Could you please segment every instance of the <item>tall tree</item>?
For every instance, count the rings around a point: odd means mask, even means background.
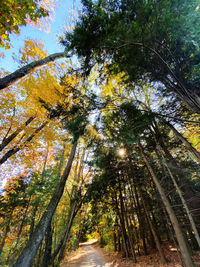
[[[62,41],[66,46],[68,50],[73,50],[79,57],[85,57],[85,64],[86,72],[90,71],[94,64],[94,59],[100,63],[107,63],[111,71],[118,72],[124,72],[128,75],[130,83],[139,80],[146,76],[152,81],[161,82],[162,86],[173,92],[196,113],[200,113],[200,101],[198,72],[199,66],[199,46],[200,42],[199,38],[198,29],[200,24],[199,13],[196,0],[190,1],[189,6],[187,0],[183,1],[155,1],[151,0],[145,1],[133,1],[129,0],[115,1],[98,1],[86,0],[82,1],[84,6],[83,12],[72,33],[66,33],[66,39]]]

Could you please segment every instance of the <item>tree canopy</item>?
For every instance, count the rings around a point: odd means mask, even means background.
[[[87,1],[83,1],[83,14],[72,33],[66,33],[66,37],[63,42],[69,50],[73,50],[79,56],[85,58],[84,65],[89,72],[95,62],[108,64],[111,71],[118,72],[125,72],[129,78],[129,82],[134,82],[141,79],[146,76],[151,80],[155,82],[161,82],[164,87],[173,92],[195,112],[199,112],[199,40],[199,28],[200,22],[198,5],[198,1],[190,1],[189,6],[187,1],[150,1]]]
[[[98,239],[99,245],[113,254],[117,261],[124,258],[128,267],[137,263],[141,266],[182,265],[189,267],[199,266],[200,232],[200,174],[199,109],[200,105],[199,82],[199,10],[198,1],[159,0],[95,0],[82,0],[83,7],[73,29],[60,39],[64,46],[64,52],[48,55],[41,40],[27,38],[18,53],[19,68],[9,74],[6,68],[1,69],[0,92],[1,96],[0,109],[1,113],[0,126],[0,265],[18,267],[37,267],[62,266],[65,256],[78,248],[80,243]],[[33,21],[49,14],[42,3],[53,3],[46,1],[10,1],[0,4],[13,18],[4,29],[3,46],[9,46],[9,33],[17,31],[21,24],[28,23],[27,16]],[[20,12],[19,7],[25,4],[25,9]]]

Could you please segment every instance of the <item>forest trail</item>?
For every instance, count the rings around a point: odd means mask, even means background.
[[[117,264],[115,265],[110,262],[106,262],[106,261],[93,246],[89,245],[85,246],[83,246],[76,251],[77,252],[73,254],[67,262],[65,260],[61,266],[62,267],[115,267],[119,266]]]

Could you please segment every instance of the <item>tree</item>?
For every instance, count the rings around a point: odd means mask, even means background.
[[[30,72],[35,70],[38,67],[48,64],[49,62],[53,62],[55,60],[59,58],[68,57],[65,52],[59,52],[61,53],[56,53],[48,56],[42,59],[38,60],[35,61],[24,66],[20,68],[14,72],[0,79],[0,90],[4,89],[5,88],[19,79],[30,73]]]
[[[128,76],[131,83],[147,77],[152,81],[161,83],[161,87],[164,87],[173,92],[194,112],[199,113],[200,109],[199,81],[198,77],[199,63],[199,38],[198,29],[200,22],[197,6],[197,2],[194,0],[188,6],[188,1],[150,1],[131,1],[127,0],[119,1],[88,1],[83,1],[83,14],[77,23],[73,33],[66,33],[66,37],[63,41],[68,51],[71,50],[80,57],[85,57],[84,65],[86,72],[90,71],[95,62],[102,63],[107,63],[111,71],[117,72],[125,72]]]
[[[54,213],[62,195],[64,190],[65,184],[69,175],[74,157],[76,152],[77,140],[75,140],[71,150],[71,152],[65,169],[55,190],[54,194],[51,199],[46,210],[31,237],[31,238],[14,265],[12,266],[31,266],[35,257],[35,256],[44,236],[48,226]]]
[[[0,157],[1,164],[21,150],[28,148],[37,135],[38,138],[42,134],[53,141],[56,132],[55,129],[59,127],[58,117],[58,113],[54,114],[50,113],[43,107],[44,101],[48,102],[48,105],[56,106],[65,104],[66,108],[71,99],[69,96],[72,86],[79,86],[79,79],[76,79],[75,75],[70,75],[65,72],[65,79],[66,85],[61,86],[59,77],[64,71],[61,64],[54,65],[53,63],[36,72],[28,75],[26,78],[20,80],[14,87],[10,86],[2,95],[1,109],[3,113],[1,119],[3,123],[7,124],[7,127],[1,127],[1,134],[2,138],[0,148],[5,153]],[[39,60],[47,55],[44,49],[44,45],[41,41],[30,39],[24,41],[24,48],[20,50],[20,61],[27,64],[33,60]],[[24,117],[26,123],[22,122]]]
[[[186,266],[194,266],[190,253],[187,247],[187,242],[185,242],[184,236],[174,210],[173,210],[164,190],[160,183],[159,179],[155,172],[148,159],[143,147],[144,144],[148,144],[150,142],[148,149],[152,150],[153,145],[151,140],[152,140],[150,125],[152,127],[154,119],[152,114],[142,113],[135,107],[124,102],[121,106],[122,110],[118,109],[110,112],[110,115],[105,116],[104,122],[107,129],[105,130],[110,142],[111,140],[117,143],[122,143],[130,148],[129,149],[134,149],[133,145],[134,146],[138,146],[141,153],[143,159],[151,175],[152,179],[155,184],[158,191],[172,223],[181,251],[182,256]],[[149,225],[152,230],[157,247],[161,252],[160,247],[154,228],[149,220],[148,215],[148,211],[144,202],[143,205],[147,218]],[[143,197],[139,189],[140,194],[142,200]],[[177,168],[176,169],[177,175],[179,175]],[[119,173],[124,173],[121,169]],[[124,241],[126,239],[124,233]],[[188,193],[186,189],[185,194]],[[189,185],[185,180],[188,187]],[[164,262],[164,257],[162,256],[163,260]],[[113,169],[112,174],[113,176]]]
[[[1,13],[0,22],[0,47],[10,48],[10,38],[9,38],[11,33],[18,34],[19,34],[21,25],[26,25],[32,23],[33,23],[37,24],[42,17],[46,17],[50,15],[49,12],[51,8],[52,2],[44,0],[40,1],[36,0],[24,0],[23,2],[18,0],[14,0],[10,1],[2,0],[0,4],[0,15]]]

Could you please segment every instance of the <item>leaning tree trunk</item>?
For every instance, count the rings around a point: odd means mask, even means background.
[[[10,213],[9,218],[7,222],[5,232],[1,242],[0,249],[0,256],[2,252],[5,244],[6,238],[10,230],[10,225],[12,217],[12,212],[13,214],[14,208]]]
[[[172,155],[166,146],[158,129],[156,125],[154,128],[156,134],[155,135],[156,141],[159,145],[164,153],[170,164],[173,169],[173,171],[177,176],[181,184],[185,197],[187,201],[190,201],[190,206],[195,210],[199,209],[200,207],[200,202],[199,198],[195,195],[195,193],[192,189],[185,176],[180,166],[178,166],[178,165],[175,158]],[[199,219],[199,215],[197,218]]]
[[[50,262],[52,265],[57,256],[59,254],[59,258],[58,259],[59,261],[62,260],[66,246],[69,236],[73,221],[79,209],[76,209],[76,203],[74,203],[74,204],[70,209],[69,214],[67,220],[66,227],[61,240],[60,241],[57,247],[53,253],[50,260]],[[60,252],[60,255],[59,253]]]
[[[145,221],[143,215],[141,211],[141,206],[139,200],[137,189],[137,188],[134,182],[134,179],[132,179],[132,182],[130,179],[130,189],[133,201],[136,211],[137,216],[139,223],[139,233],[141,240],[142,238],[143,247],[143,251],[144,255],[146,255],[148,254],[146,241],[145,238],[146,234],[145,233]],[[134,174],[134,172],[131,164],[131,169]],[[132,185],[134,187],[134,191],[132,187]]]
[[[18,128],[11,134],[8,136],[9,137],[3,138],[2,143],[0,145],[0,151],[2,151],[16,136],[20,134],[19,133],[23,131],[24,127],[25,127],[31,123],[34,119],[34,117],[29,117],[26,122],[22,126]]]
[[[193,155],[200,164],[200,153],[190,144],[186,138],[184,138],[182,134],[177,131],[173,125],[168,122],[167,123],[167,124],[171,130],[172,130],[174,134],[186,147]]]
[[[188,207],[186,200],[185,200],[182,192],[177,183],[175,178],[172,173],[163,155],[162,154],[163,161],[172,180],[175,187],[180,198],[184,208],[186,212],[191,225],[191,227],[194,233],[194,235],[198,244],[198,245],[200,249],[200,239],[198,231],[196,227],[196,225],[193,218],[191,213]]]
[[[21,223],[17,236],[17,238],[15,246],[13,250],[13,253],[10,265],[12,266],[14,262],[17,251],[18,243],[19,245],[20,238],[24,225],[27,215],[27,210],[28,212],[29,205],[31,198],[32,197],[30,197],[27,204],[24,214],[23,218],[21,222]]]
[[[65,185],[69,175],[74,157],[75,155],[77,145],[77,141],[75,141],[72,147],[66,167],[58,185],[57,186],[55,191],[44,213],[33,234],[31,238],[28,242],[26,246],[19,257],[16,262],[13,266],[16,267],[29,267],[31,266],[33,262],[38,249],[42,241],[48,226],[54,214],[58,204],[63,194]]]
[[[149,223],[150,229],[151,231],[156,244],[156,246],[160,255],[161,259],[163,265],[167,263],[166,256],[165,258],[164,252],[160,243],[160,241],[157,234],[154,226],[149,216],[149,212],[148,210],[145,202],[143,196],[141,189],[139,189],[140,195],[144,209],[148,223]]]
[[[0,79],[0,90],[4,89],[5,88],[26,75],[37,68],[47,64],[59,58],[67,57],[65,52],[61,52],[59,53],[55,53],[46,57],[43,59],[38,60],[28,64],[20,68],[14,72]]]
[[[155,184],[160,195],[164,205],[167,211],[171,221],[176,235],[177,241],[178,241],[182,256],[186,267],[194,267],[195,265],[193,262],[185,240],[179,224],[175,214],[168,200],[160,183],[149,162],[141,144],[139,142],[138,146],[145,163],[150,173]]]
[[[42,267],[48,267],[50,265],[51,257],[52,245],[52,241],[53,231],[51,225],[51,220],[47,228],[47,230],[45,236],[45,247],[43,259]]]
[[[13,148],[7,151],[4,155],[0,160],[0,165],[7,161],[10,157],[14,155],[23,148],[22,147],[22,146],[18,144],[19,145],[17,145]],[[46,121],[40,125],[27,139],[23,142],[23,145],[25,145],[31,141],[37,133],[41,131],[48,123],[48,121]]]
[[[58,258],[59,263],[63,258],[66,247],[70,232],[73,222],[74,219],[78,211],[78,209],[76,213],[76,210],[75,212],[76,206],[75,202],[72,208],[71,214],[69,216],[67,225],[64,235],[62,242],[62,244]]]

